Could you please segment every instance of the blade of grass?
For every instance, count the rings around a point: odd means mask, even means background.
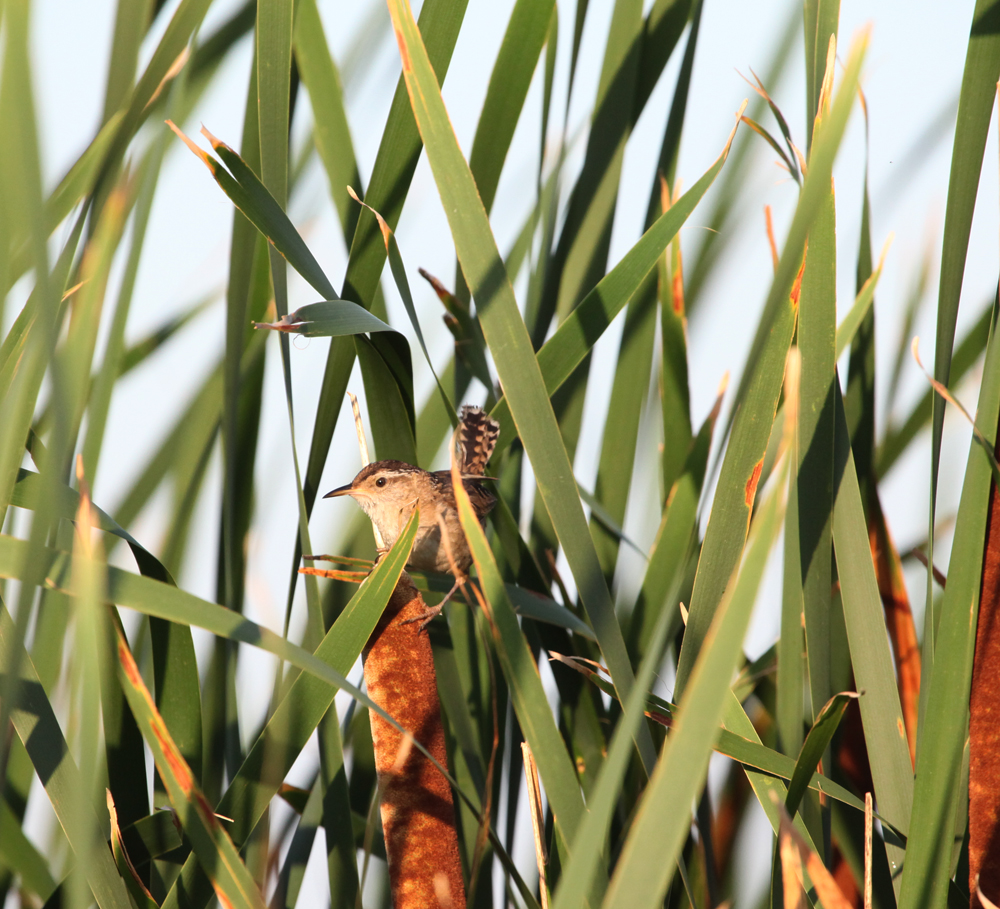
[[[514,6],[492,71],[468,161],[486,211],[491,210],[503,165],[547,35],[555,4],[554,0],[518,0]]]
[[[96,481],[102,444],[115,381],[119,377],[124,347],[125,331],[142,250],[154,196],[167,143],[163,137],[158,137],[144,160],[137,176],[138,184],[134,215],[132,221],[131,242],[122,283],[117,296],[110,332],[105,347],[102,363],[93,381],[87,409],[87,427],[83,445],[84,462],[89,473]],[[111,86],[109,73],[109,95]]]
[[[662,348],[659,381],[660,407],[664,430],[664,443],[660,461],[663,493],[668,494],[684,465],[684,459],[692,441],[687,340],[687,324],[682,253],[680,239],[679,234],[672,240],[670,250],[662,256],[656,270],[657,292],[660,308],[660,327]],[[671,190],[662,174],[660,180],[660,209],[666,211],[671,205]],[[652,274],[645,279],[652,283]]]
[[[812,144],[815,137],[816,118],[820,111],[822,87],[824,76],[828,69],[828,49],[832,37],[836,45],[840,5],[840,0],[807,0],[803,8],[803,18],[806,65],[806,98],[807,154],[811,152]]]
[[[4,52],[0,85],[0,153],[5,163],[0,176],[0,197],[4,201],[7,243],[10,236],[25,236],[28,246],[28,261],[35,270],[36,282],[32,295],[35,320],[26,340],[27,348],[23,360],[0,398],[0,424],[5,427],[0,443],[0,526],[6,513],[7,505],[23,455],[23,450],[44,373],[56,341],[58,300],[63,288],[50,278],[45,229],[41,219],[42,206],[41,172],[34,110],[31,71],[28,53],[28,8],[20,7],[6,11]],[[7,245],[0,252],[0,276],[7,274]],[[68,273],[70,262],[63,261]],[[6,292],[6,279],[0,285]]]
[[[595,497],[615,527],[623,524],[633,473],[633,466],[638,455],[637,446],[640,422],[649,387],[652,365],[656,323],[656,292],[650,292],[636,298],[627,309],[608,411],[594,491]],[[606,581],[611,586],[618,557],[620,539],[592,509],[590,528]]]
[[[329,300],[306,305],[272,323],[257,322],[253,325],[259,329],[268,329],[280,332],[301,334],[307,337],[336,337],[371,332],[394,331],[390,326],[366,310],[348,301],[340,300]]]
[[[251,221],[270,243],[323,298],[330,300],[337,299],[336,292],[299,233],[288,218],[277,198],[233,149],[203,128],[202,132],[209,141],[220,160],[212,157],[181,132],[172,122],[167,122],[172,130],[205,165],[222,190],[239,210]]]
[[[836,338],[836,350],[835,355],[838,360],[844,352],[854,341],[860,328],[871,311],[875,292],[893,235],[889,236],[883,249],[877,268],[864,281],[851,308],[837,327]]]
[[[338,214],[346,243],[350,243],[357,225],[358,211],[350,202],[347,187],[354,186],[362,188],[345,109],[340,75],[327,43],[316,0],[302,0],[297,5],[293,37],[295,58],[302,81],[309,93],[313,114],[315,144],[327,175],[331,197]]]
[[[677,689],[682,691],[725,585],[742,551],[749,517],[780,390],[781,377],[796,315],[798,289],[793,293],[793,283],[800,266],[808,232],[829,189],[833,162],[853,103],[869,33],[861,32],[851,45],[843,79],[819,131],[810,160],[809,169],[748,358],[734,404],[731,433],[708,526],[692,598],[688,624],[678,666]]]
[[[753,376],[753,370],[767,341],[778,313],[790,291],[801,263],[809,230],[829,189],[833,165],[855,98],[861,70],[869,39],[869,31],[861,30],[852,40],[840,85],[833,99],[828,116],[824,117],[815,136],[809,159],[808,171],[786,239],[784,248],[747,359],[748,368],[741,379],[735,401],[742,402]]]
[[[584,808],[576,773],[545,697],[537,667],[519,626],[482,529],[474,513],[466,491],[460,481],[455,485],[456,501],[462,526],[471,549],[483,592],[482,607],[487,611],[499,660],[510,689],[511,698],[521,728],[535,755],[539,770],[554,816],[556,828],[567,850],[584,818]]]
[[[815,772],[815,767],[820,764],[824,755],[850,701],[859,696],[852,692],[842,692],[833,696],[819,712],[815,721],[807,735],[795,764],[784,805],[789,815],[794,816]]]
[[[698,564],[683,643],[679,657],[676,686],[678,696],[683,692],[712,622],[716,607],[724,594],[726,582],[720,572],[727,570],[731,573],[739,563],[749,527],[764,458],[785,371],[785,363],[798,309],[798,287],[789,296],[755,368],[753,382],[736,418],[713,503]]]
[[[872,561],[867,529],[839,385],[835,383],[836,409],[835,504],[833,526],[834,544],[851,657],[858,691],[866,744],[880,813],[898,830],[906,834],[911,827],[910,817],[913,795],[913,773],[881,604]],[[887,846],[887,853],[898,895],[898,873],[903,857],[899,846]]]
[[[621,796],[623,780],[632,755],[632,740],[639,725],[644,722],[645,693],[651,687],[656,669],[661,660],[670,625],[670,615],[664,610],[659,613],[652,636],[648,639],[634,687],[624,707],[624,714],[616,728],[595,788],[588,798],[587,813],[572,842],[569,861],[565,864],[553,908],[568,909],[583,905],[592,883],[594,872],[603,865],[608,830],[615,807]]]
[[[636,94],[632,116],[632,126],[637,121],[660,77],[687,24],[691,9],[691,0],[655,0],[648,12],[643,25],[640,54],[639,68],[636,78]]]
[[[636,96],[643,25],[642,4],[631,0],[616,0],[606,42],[583,168],[571,192],[559,241],[547,265],[539,317],[534,327],[533,344],[538,349],[547,333],[553,314],[558,313],[561,321],[604,275],[610,240],[610,225],[613,217],[625,147],[630,132]],[[667,59],[655,57],[662,67]]]
[[[102,123],[106,123],[120,108],[133,87],[141,45],[151,21],[152,3],[148,0],[136,3],[121,0],[117,5],[114,32],[105,95]]]
[[[294,7],[292,0],[258,0],[255,35],[261,172],[261,183],[282,211],[286,207],[288,190],[288,148]],[[302,489],[302,479],[296,442],[289,339],[283,332],[278,334],[298,510],[298,539],[305,550],[312,551],[309,534],[309,515]],[[324,626],[316,579],[308,576],[304,579],[307,607],[307,629],[304,640],[314,647],[323,637]],[[286,266],[276,248],[268,248],[272,286],[278,317],[284,317],[288,312]],[[292,609],[297,576],[294,572],[289,583],[285,614],[286,635]],[[220,150],[213,144],[232,169],[240,169],[232,150]],[[251,181],[254,176],[248,167],[246,179]]]
[[[998,8],[995,0],[977,0],[973,13],[954,136],[939,277],[934,378],[946,386],[950,384],[953,346],[970,233],[985,148],[1000,69],[1000,32],[995,25]],[[934,599],[932,570],[928,566],[922,669],[921,716],[926,708],[925,692],[930,692],[936,650],[936,632],[938,625],[938,607]],[[927,553],[928,565],[932,567],[937,488],[945,402],[935,397],[932,401],[931,479]]]
[[[780,481],[762,506],[754,524],[754,535],[742,570],[733,577],[716,615],[680,706],[678,716],[659,763],[643,795],[614,872],[604,905],[610,907],[656,906],[664,897],[674,861],[690,828],[691,803],[702,787],[729,691],[729,681],[742,653],[742,643],[767,559],[781,525],[784,490]]]
[[[628,643],[633,656],[641,656],[662,611],[675,609],[674,594],[679,595],[679,589],[696,546],[697,510],[704,480],[714,427],[721,399],[721,394],[716,406],[704,422],[689,451],[681,473],[670,491],[649,559],[641,590],[633,609],[628,630]],[[676,633],[681,615],[678,609],[669,626],[671,635]]]
[[[103,602],[106,578],[100,539],[94,532],[89,496],[82,461],[77,457],[76,468],[77,481],[83,491],[72,537],[71,571],[73,584],[78,592],[70,617],[71,627],[70,642],[73,652],[68,668],[69,694],[79,725],[74,742],[79,762],[81,787],[71,795],[75,803],[70,809],[79,817],[84,817],[97,801],[104,775],[100,742],[102,699],[98,694],[102,687],[107,691],[114,684],[102,677],[110,673],[110,653],[106,650],[109,628]],[[87,874],[82,862],[78,862],[68,877],[70,897],[82,903],[89,902],[90,897]],[[83,857],[89,856],[104,845],[102,831],[91,827],[87,832],[91,841],[74,844]]]
[[[542,497],[556,527],[599,642],[621,694],[627,697],[634,678],[607,586],[604,581],[572,476],[572,470],[529,338],[472,177],[453,132],[421,38],[405,0],[392,0],[390,7],[413,109],[452,231],[459,259],[476,301],[485,334],[534,471]],[[641,728],[638,743],[646,767],[651,768],[655,759],[647,728]]]
[[[799,579],[803,609],[809,703],[807,717],[815,723],[823,706],[833,694],[831,675],[832,547],[832,516],[834,497],[834,402],[836,323],[836,222],[834,188],[831,180],[809,232],[801,284],[795,342],[801,358],[796,472],[799,545]],[[828,117],[835,63],[836,38],[835,32],[840,2],[806,2],[805,7],[808,88],[811,40],[810,19],[814,14],[819,18],[820,38],[827,41],[827,29],[832,29],[825,58],[816,62],[825,74],[815,117],[819,125]],[[829,7],[833,7],[829,21],[823,18]]]
[[[114,800],[110,788],[107,792],[107,804],[110,817],[112,851],[120,874],[125,883],[136,906],[142,909],[158,909],[158,905],[153,898],[145,883],[139,875],[126,850],[123,841]]]
[[[952,837],[939,834],[955,829],[955,816],[968,718],[968,700],[975,643],[984,546],[990,502],[991,466],[975,439],[970,447],[944,597],[940,612],[933,677],[922,674],[923,714],[918,742],[911,831],[902,878],[901,909],[943,904],[947,897],[951,868]],[[993,319],[976,416],[977,427],[989,439],[996,439],[1000,399],[1000,350],[996,332],[997,306],[994,302]]]
[[[220,553],[216,577],[216,599],[236,613],[243,612],[246,568],[246,538],[249,533],[266,352],[263,338],[248,337],[248,320],[261,318],[270,301],[270,268],[263,238],[240,212],[234,209],[229,252],[229,279],[226,289],[226,326],[221,419],[223,478],[220,526]],[[231,776],[242,752],[238,726],[231,718],[238,716],[238,705],[229,697],[235,688],[227,683],[236,672],[237,647],[216,638],[205,681],[203,707],[206,735],[201,786],[214,805],[219,798],[226,770]],[[257,89],[257,66],[252,64],[248,83],[241,148],[249,168],[260,171]],[[255,341],[260,352],[250,369],[242,370],[244,356]],[[251,9],[251,24],[255,25],[255,9]]]

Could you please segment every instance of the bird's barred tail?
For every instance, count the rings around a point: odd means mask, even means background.
[[[484,475],[486,466],[494,450],[499,434],[499,423],[478,407],[464,405],[461,411],[459,434],[460,451],[462,460],[461,468],[463,475]]]

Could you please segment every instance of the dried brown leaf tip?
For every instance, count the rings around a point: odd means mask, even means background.
[[[824,909],[853,909],[852,905],[846,898],[833,877],[817,854],[813,851],[795,828],[792,821],[776,793],[772,793],[771,798],[780,815],[779,833],[783,866],[783,871],[790,864],[795,886],[785,877],[785,905],[788,906],[793,893],[804,889],[802,867],[811,880],[816,894]],[[789,859],[786,865],[786,855]]]
[[[255,329],[264,329],[290,333],[296,333],[301,332],[303,325],[307,324],[306,320],[302,319],[299,315],[300,309],[279,318],[276,322],[251,322]]]
[[[817,104],[815,123],[817,127],[828,110],[832,95],[833,83],[836,60],[836,33],[830,35],[827,52],[825,69]]]
[[[109,813],[112,850],[119,863],[119,869],[124,864],[134,885],[146,900],[148,898],[149,904],[156,905],[150,892],[139,875],[126,849],[120,829],[115,803],[110,789],[106,789],[106,803]]]
[[[224,142],[216,137],[203,125],[200,131],[203,136],[207,139],[215,150],[223,148],[234,153],[233,149]]]
[[[446,309],[452,316],[456,316],[460,313],[468,313],[468,306],[458,297],[447,288],[437,277],[430,273],[425,268],[419,267],[418,272],[431,286],[435,293],[444,305]]]
[[[188,147],[194,154],[202,160],[214,177],[217,172],[218,163],[208,155],[206,151],[202,149],[196,144],[178,127],[169,119],[164,121],[168,126]]]
[[[727,140],[726,144],[722,153],[722,157],[727,157],[740,122],[748,105],[748,100],[744,98],[736,114],[736,122]]]
[[[764,209],[766,230],[770,250],[772,259],[773,269],[775,273],[778,271],[779,257],[774,231],[771,205],[766,205]]]
[[[348,185],[347,190],[352,199],[363,207],[369,210],[376,217],[380,229],[387,252],[388,252],[390,240],[392,237],[392,232],[387,223],[378,211],[360,199],[352,187]]]

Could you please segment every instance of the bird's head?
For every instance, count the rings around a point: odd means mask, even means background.
[[[372,463],[363,468],[350,483],[326,494],[324,498],[351,496],[378,526],[386,538],[395,538],[408,518],[420,494],[419,483],[425,472],[402,461],[385,460]]]

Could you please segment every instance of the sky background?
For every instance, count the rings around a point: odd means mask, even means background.
[[[846,0],[841,5],[841,61],[853,34],[868,23],[873,28],[863,79],[869,114],[867,157],[872,204],[872,242],[876,259],[889,234],[895,235],[876,297],[878,371],[887,371],[899,342],[902,305],[923,262],[931,263],[930,293],[917,325],[925,365],[933,369],[934,303],[954,119],[973,4],[942,4]],[[216,302],[156,356],[116,387],[94,498],[110,514],[224,348],[224,303],[232,206],[195,157],[176,140],[166,160],[145,244],[126,338],[135,340],[209,293]],[[707,414],[726,370],[737,383],[772,275],[762,207],[772,205],[779,248],[797,197],[796,185],[775,165],[773,152],[760,140],[745,197],[746,215],[726,258],[720,262],[688,327],[692,419],[697,426]],[[36,0],[33,9],[33,60],[45,183],[52,188],[88,143],[100,122],[114,17],[113,0]],[[749,87],[740,75],[764,74],[778,37],[802,5],[779,0],[750,4],[706,0],[677,171],[684,186],[690,186],[718,156]],[[279,630],[297,519],[288,427],[275,339],[270,339],[255,518],[249,548],[248,614]],[[362,179],[366,185],[400,69],[386,9],[375,0],[319,0],[329,43],[344,77],[347,109]],[[415,272],[421,266],[452,285],[455,252],[426,158],[421,159],[396,234],[434,363],[441,366],[452,348],[438,300]],[[467,154],[513,0],[471,0],[443,92],[459,141]],[[679,51],[666,69],[628,145],[609,261],[613,265],[638,239],[679,63]],[[491,218],[501,251],[507,250],[534,201],[542,82],[537,72],[502,177]],[[990,131],[959,316],[959,338],[991,298],[997,283],[998,183],[996,127]],[[838,306],[842,314],[852,301],[866,150],[865,124],[856,106],[835,170],[838,241]],[[335,287],[342,283],[347,253],[329,197],[325,174],[315,157],[289,204],[290,213]],[[925,537],[930,437],[926,434],[881,486],[888,522],[901,550]],[[231,55],[184,130],[196,138],[200,124],[238,148],[252,47],[246,38]],[[613,2],[591,0],[569,118],[570,134],[578,136],[567,166],[571,175],[581,162]],[[200,596],[214,597],[219,456],[214,457],[194,525],[198,538],[179,582]],[[292,367],[300,460],[307,454],[328,341],[299,339],[292,344]],[[939,499],[939,515],[952,514],[957,504],[969,441],[968,426],[949,412]],[[801,29],[785,80],[770,89],[801,148],[805,147],[805,94]],[[320,488],[342,486],[359,468],[354,430],[344,411]],[[779,572],[770,572],[745,647],[754,657],[777,637]],[[312,522],[315,547],[330,552],[353,513],[353,502],[319,502]],[[560,34],[554,109],[562,117],[574,15],[573,4],[560,4]],[[130,530],[154,550],[163,536],[169,501],[163,491]],[[600,439],[611,377],[591,383],[581,439]],[[625,532],[648,548],[658,520],[649,496],[630,503]],[[575,467],[582,486],[592,489],[600,445],[581,444]],[[901,387],[902,412],[926,390],[926,381],[908,358]],[[383,281],[392,324],[414,339],[391,282]],[[686,252],[693,249],[710,207],[702,203],[681,234]],[[431,393],[431,378],[421,355],[413,354],[418,405]],[[290,309],[316,300],[314,292],[290,271]],[[919,630],[924,596],[922,570],[907,571]],[[217,0],[202,28],[208,34],[239,4]],[[979,373],[959,388],[959,398],[974,411]],[[597,346],[614,355],[621,329],[619,319]],[[169,16],[162,16],[143,49],[143,67]],[[252,687],[261,664],[244,659],[241,680]],[[308,118],[296,116],[293,147],[301,145]],[[881,436],[889,417],[880,397],[877,432]],[[167,127],[153,121],[145,126],[144,141]],[[348,387],[364,398],[357,373]],[[947,537],[936,558],[946,568]]]

